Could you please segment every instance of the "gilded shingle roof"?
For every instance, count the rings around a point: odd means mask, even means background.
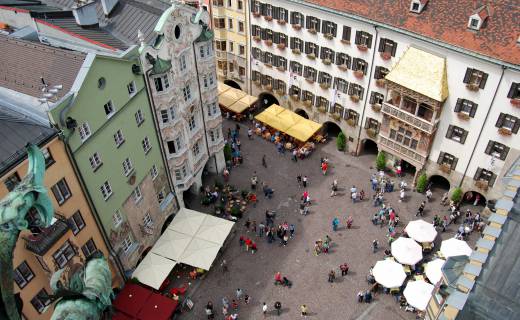
[[[512,64],[520,65],[520,48],[516,43],[520,33],[520,8],[518,0],[506,0],[486,1],[486,8],[489,15],[485,26],[478,31],[473,31],[467,28],[469,18],[483,3],[472,0],[439,0],[429,1],[423,11],[419,14],[409,12],[411,0],[306,0],[306,2],[330,8],[334,10],[359,16],[402,29],[437,40]]]

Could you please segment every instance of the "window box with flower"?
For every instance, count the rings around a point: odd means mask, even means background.
[[[329,33],[325,33],[327,34],[324,34],[324,37],[329,40],[332,40],[334,38],[333,34]]]
[[[380,112],[382,108],[381,104],[372,104],[372,106],[371,107],[374,112]]]
[[[480,88],[478,84],[473,83],[469,83],[465,86],[471,91],[478,91]]]
[[[339,121],[341,119],[341,115],[337,113],[332,113],[331,117],[332,115],[332,117],[335,121]]]
[[[267,84],[269,85],[265,85],[264,88],[266,91],[272,92],[273,87],[271,86],[273,85]]]
[[[342,65],[338,65],[338,68],[343,71],[347,71],[348,69],[348,65],[344,64],[340,64]]]
[[[255,80],[254,83],[256,86],[261,86],[261,81],[259,80]]]
[[[391,57],[391,53],[387,52],[381,52],[381,54],[380,55],[383,60],[387,60],[391,59],[392,55]]]
[[[327,58],[322,60],[323,64],[328,65],[332,64],[331,63],[331,60]]]
[[[308,32],[312,34],[316,34],[317,32],[318,31],[314,28],[310,28],[309,27]]]
[[[363,44],[359,44],[358,46],[357,44],[357,48],[361,51],[367,51],[368,49],[367,45]]]
[[[379,87],[383,87],[381,88],[385,87],[386,81],[384,78],[380,78],[382,79],[377,79],[376,81],[376,85]]]
[[[503,136],[508,136],[512,135],[512,131],[508,128],[502,127],[498,129],[498,133]]]
[[[351,95],[350,97],[351,101],[355,102],[355,103],[359,102],[360,98],[359,95]]]
[[[302,54],[301,53],[301,51],[299,49],[295,48],[296,49],[292,49],[292,53],[296,55]]]
[[[316,55],[313,53],[309,53],[308,55],[307,53],[307,58],[313,60],[317,59],[316,58]]]
[[[273,17],[271,16],[264,16],[264,20],[268,21],[272,21],[273,19]]]
[[[485,180],[478,180],[475,182],[475,186],[480,189],[485,191],[487,190],[489,186],[489,182]]]
[[[320,87],[323,89],[328,89],[330,88],[330,84],[325,82],[321,83],[320,82]]]
[[[281,72],[285,72],[286,70],[283,66],[279,66],[278,65],[277,70]]]
[[[457,115],[459,119],[465,120],[469,120],[470,118],[469,114],[468,114],[464,112],[457,112]]]
[[[287,22],[287,21],[282,19],[278,19],[277,22],[277,23],[281,25],[285,25]]]
[[[277,48],[281,50],[284,50],[286,47],[285,43],[279,43],[278,45],[277,43]]]
[[[273,44],[272,40],[268,39],[266,41],[265,39],[265,44],[268,46],[272,46],[272,42]]]
[[[285,95],[285,91],[281,89],[277,89],[276,91],[275,89],[275,93],[281,96],[284,96]]]
[[[344,44],[349,45],[351,42],[350,41],[345,39],[341,39],[340,42]]]
[[[513,106],[518,107],[520,107],[520,98],[513,98],[515,99],[511,99],[510,102]]]
[[[255,36],[253,36],[253,40],[257,42],[260,42],[261,41],[261,37],[257,35]]]
[[[445,173],[448,174],[451,172],[451,166],[449,164],[443,163],[439,165],[440,172],[441,171]]]
[[[352,127],[355,127],[356,125],[356,123],[354,119],[350,118],[346,120],[347,124]]]
[[[307,77],[306,80],[308,83],[314,83],[315,81],[313,77]]]
[[[355,69],[354,74],[355,77],[360,79],[364,77],[364,72],[361,70],[356,70]]]
[[[377,134],[376,130],[373,128],[367,128],[366,131],[367,135],[371,138],[375,138]]]
[[[268,68],[272,68],[272,64],[270,63],[264,63],[264,66]]]
[[[299,30],[301,30],[302,26],[299,24],[294,24],[293,23],[292,28],[298,31]]]
[[[293,101],[299,101],[299,95],[297,94],[293,94],[290,96]]]
[[[303,103],[305,107],[310,108],[312,107],[312,101],[310,100],[305,100]]]
[[[255,11],[251,14],[255,17],[260,17],[261,15],[261,13],[257,11]]]
[[[319,108],[318,106],[318,111],[321,113],[326,113],[327,110],[326,109],[324,106],[320,106]]]

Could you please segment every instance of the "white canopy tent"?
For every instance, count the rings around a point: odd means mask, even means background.
[[[196,238],[193,238],[188,246],[178,261],[195,267],[204,269],[209,270],[221,247],[219,244],[212,242]]]
[[[433,285],[428,283],[423,280],[417,281],[408,281],[407,285],[403,293],[408,303],[412,306],[422,311],[425,310],[431,298],[434,287]]]
[[[179,232],[189,235],[193,236],[196,234],[204,220],[208,215],[203,213],[185,208],[181,208],[172,221],[168,227],[168,229]]]
[[[471,256],[472,250],[469,246],[465,241],[456,239],[451,237],[450,239],[442,241],[440,251],[444,258],[448,258],[454,256]]]
[[[176,262],[151,252],[149,252],[136,268],[132,274],[132,276],[138,279],[142,283],[151,287],[155,289],[159,289],[163,282],[167,277],[176,264]]]
[[[438,283],[442,278],[442,267],[446,261],[442,259],[435,259],[435,260],[428,262],[425,267],[425,272],[426,276],[431,283],[434,284]]]
[[[422,247],[416,242],[410,238],[401,237],[391,243],[391,252],[398,262],[409,265],[413,265],[417,263],[422,260],[423,256],[422,255]]]
[[[433,242],[437,235],[437,232],[432,224],[425,221],[421,219],[409,222],[405,229],[405,230],[409,237],[413,239],[418,242],[424,243],[428,243]]]
[[[202,222],[199,229],[195,235],[196,238],[204,240],[209,241],[222,245],[226,239],[232,228],[234,224],[232,221],[227,220],[208,215],[206,217]]]
[[[173,260],[178,261],[185,250],[187,248],[193,237],[189,235],[169,229],[166,229],[162,236],[159,238],[151,250],[154,253],[166,258]]]
[[[391,259],[386,259],[377,262],[374,267],[372,271],[374,277],[376,281],[383,286],[387,288],[396,288],[401,286],[406,278],[406,274],[404,270],[402,265],[398,263]]]

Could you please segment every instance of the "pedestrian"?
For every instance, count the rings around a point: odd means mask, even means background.
[[[257,232],[257,224],[256,220],[253,220],[251,227],[252,232],[255,233]]]
[[[292,152],[292,161],[296,162],[298,161],[297,158],[297,152],[296,147]]]
[[[223,305],[222,310],[223,315],[225,318],[228,314],[228,308],[224,306]]]
[[[238,310],[238,302],[234,299],[233,298],[231,305],[233,310],[236,311]]]
[[[331,197],[336,196],[338,188],[338,183],[336,179],[335,179],[332,184],[331,189],[332,189],[331,193]]]
[[[357,297],[358,303],[362,303],[363,301],[364,296],[364,292],[363,291],[359,291],[357,295]]]
[[[264,302],[262,308],[262,312],[264,317],[264,319],[267,315],[268,308],[266,302]]]
[[[353,217],[352,216],[348,216],[347,221],[346,219],[346,223],[347,229],[350,229],[352,226],[353,221]]]
[[[240,236],[239,240],[239,244],[241,248],[245,243],[245,238],[244,236]]]
[[[249,232],[250,230],[251,222],[249,218],[248,218],[245,223],[246,230],[248,230],[245,232]]]
[[[372,299],[372,295],[370,291],[368,290],[367,289],[364,295],[365,304],[366,303],[371,303]]]
[[[321,168],[323,175],[326,175],[328,167],[328,166],[327,162],[324,162],[321,164]]]
[[[228,182],[229,180],[229,174],[230,174],[228,169],[226,168],[224,168],[223,173],[223,177],[225,182]]]
[[[237,138],[239,135],[240,129],[240,125],[237,123],[235,127]]]
[[[258,224],[258,235],[259,237],[263,237],[265,230],[265,226],[263,222],[260,222],[259,226]]]
[[[253,138],[253,130],[250,128],[249,128],[247,133],[249,141],[250,140],[254,139]]]
[[[426,197],[428,201],[429,203],[430,201],[432,196],[432,192],[429,188],[426,192]]]
[[[332,229],[333,231],[337,231],[337,229],[339,225],[339,223],[340,223],[338,218],[336,216],[332,221]]]
[[[251,299],[249,295],[246,294],[244,298],[245,303],[248,304],[249,304]]]
[[[288,232],[284,232],[283,239],[282,237],[282,242],[283,246],[286,246],[288,242],[289,236],[287,233]]]
[[[256,171],[255,171],[251,179],[251,188],[252,190],[256,190],[256,187],[258,182],[258,178],[256,174]]]
[[[302,186],[302,178],[301,174],[299,174],[297,175],[297,179],[298,187],[301,188]]]
[[[293,238],[295,232],[295,228],[294,224],[290,224],[289,226],[290,238]]]
[[[231,132],[231,128],[228,128],[227,137],[229,141],[231,138],[232,133]]]
[[[257,250],[257,246],[255,242],[253,242],[251,246],[251,253],[254,254],[255,254],[255,253]]]
[[[225,308],[229,309],[229,305],[230,306],[228,298],[224,296],[222,299],[222,304]]]
[[[264,154],[262,157],[262,166],[265,168],[267,168],[266,157]]]
[[[302,184],[305,189],[307,187],[308,179],[308,178],[305,174],[302,179]]]
[[[371,245],[373,253],[375,253],[377,251],[378,247],[379,244],[377,239],[375,239],[374,241],[373,239],[372,245]]]
[[[224,259],[221,264],[222,270],[223,272],[227,272],[228,270],[227,263],[225,259]]]
[[[214,315],[213,310],[211,305],[211,308],[209,308],[209,302],[208,305],[207,305],[205,310],[207,317],[207,319],[214,319]]]
[[[301,316],[303,317],[307,317],[308,313],[308,307],[304,304],[300,306]]]
[[[301,201],[299,207],[299,211],[301,215],[304,215],[304,212],[306,205],[304,201]]]
[[[276,301],[274,305],[275,310],[276,309],[278,317],[280,315],[281,311],[282,305],[280,301]]]
[[[243,295],[243,291],[239,288],[237,288],[236,292],[236,296],[237,300],[239,300],[240,301]]]
[[[348,264],[346,263],[340,265],[341,275],[343,276],[347,275],[349,268]]]
[[[335,279],[335,271],[333,270],[331,270],[328,275],[328,282],[333,283]]]

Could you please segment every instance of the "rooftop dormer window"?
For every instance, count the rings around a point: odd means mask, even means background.
[[[468,25],[467,27],[473,30],[480,30],[483,26],[484,23],[488,16],[487,6],[480,6],[469,18]]]
[[[425,7],[428,1],[429,0],[412,0],[410,6],[410,11],[416,13],[421,13]]]

